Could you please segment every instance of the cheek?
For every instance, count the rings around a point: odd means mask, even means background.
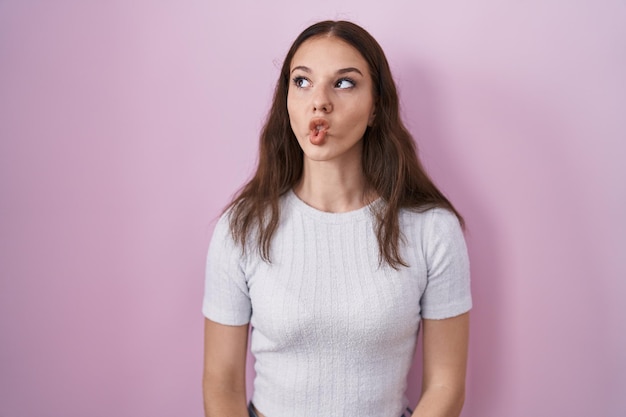
[[[292,94],[290,93],[288,93],[287,98],[287,110],[290,117],[295,113],[296,106],[295,101]]]
[[[289,119],[291,125],[293,125],[294,121],[294,117],[295,113],[292,105],[292,101],[288,98],[287,103],[287,111]]]
[[[370,123],[371,119],[372,119],[373,109],[371,106],[366,105],[364,106],[360,106],[359,108],[355,108],[353,112],[351,113],[350,117],[354,125],[358,125],[359,126],[363,125],[365,126]]]
[[[302,117],[298,115],[300,114],[300,106],[296,100],[290,99],[288,96],[287,105],[287,111],[290,123],[292,127],[296,127],[302,123]]]
[[[290,126],[293,133],[297,138],[298,136],[297,132],[299,129],[299,125],[298,121],[297,112],[293,105],[292,100],[291,102],[288,98],[287,105],[287,110],[289,121]]]

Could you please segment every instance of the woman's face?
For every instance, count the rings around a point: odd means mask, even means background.
[[[293,57],[290,67],[290,84],[288,89],[287,104],[291,127],[303,151],[306,158],[317,161],[339,161],[348,158],[361,156],[363,134],[374,118],[374,102],[372,81],[367,63],[358,50],[338,38],[324,36],[309,39],[300,46]]]

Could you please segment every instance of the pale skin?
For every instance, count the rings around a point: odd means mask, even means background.
[[[373,121],[376,110],[368,64],[356,49],[337,38],[324,36],[307,40],[294,55],[290,68],[293,81],[290,85],[288,95],[288,110],[292,128],[304,152],[304,166],[301,180],[294,189],[299,198],[311,206],[326,212],[343,212],[359,209],[378,196],[367,190],[361,166],[362,138],[366,128]],[[421,325],[423,345],[423,378],[421,398],[412,417],[458,417],[464,402],[466,369],[469,333],[469,312],[459,316],[442,320],[423,320]],[[238,416],[248,416],[245,389],[245,365],[247,350],[248,326],[227,326],[205,319],[205,359],[203,384],[205,411],[207,417]],[[322,142],[311,139],[311,120],[325,120],[326,136]]]

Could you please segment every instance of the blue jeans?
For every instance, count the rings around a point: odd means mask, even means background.
[[[253,405],[251,401],[249,404],[248,410],[249,412],[249,417],[259,417],[255,410]],[[410,417],[412,413],[412,411],[411,409],[407,407],[405,411],[400,417]]]

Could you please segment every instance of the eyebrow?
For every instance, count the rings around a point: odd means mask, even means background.
[[[336,71],[337,74],[343,74],[353,72],[355,72],[363,76],[363,74],[358,68],[352,67],[346,67],[348,68],[343,68]],[[312,71],[309,67],[303,66],[296,66],[291,70],[291,74],[292,73],[297,70],[299,70],[303,71],[307,73],[312,73]]]

